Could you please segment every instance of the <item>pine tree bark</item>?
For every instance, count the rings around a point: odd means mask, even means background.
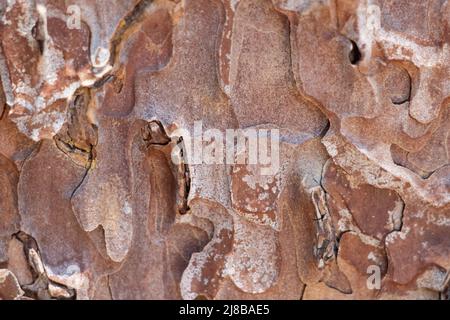
[[[448,299],[450,276],[450,40],[448,36],[450,3],[442,1],[286,0],[82,0],[8,1],[0,2],[0,299]]]

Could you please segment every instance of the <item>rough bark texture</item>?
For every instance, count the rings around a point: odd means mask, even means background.
[[[87,0],[0,0],[0,299],[448,299],[450,275],[450,1],[444,0]],[[191,135],[198,120],[203,128],[224,132],[228,129],[279,130],[280,167],[269,175],[261,174],[262,164],[176,163],[172,158],[176,152],[183,161],[185,154],[180,128]],[[70,5],[80,9],[80,24],[75,28],[67,21],[74,18]]]

